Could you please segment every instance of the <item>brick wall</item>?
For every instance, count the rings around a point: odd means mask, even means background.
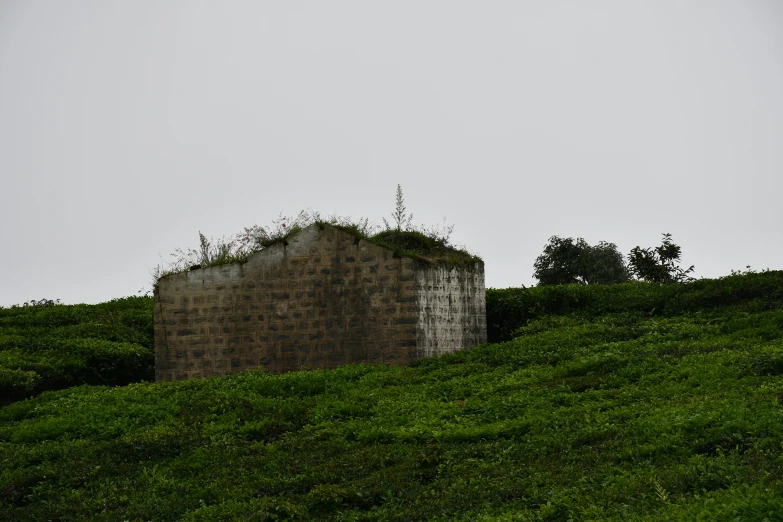
[[[473,266],[453,268],[441,266],[422,267],[416,271],[417,294],[418,302],[417,345],[419,349],[419,356],[432,356],[487,343],[486,310],[486,293],[484,283],[484,271],[482,263],[477,263]]]
[[[330,368],[354,362],[401,364],[428,355],[486,342],[483,272],[429,268],[409,258],[395,258],[392,252],[336,228],[311,226],[289,239],[289,243],[275,245],[251,256],[248,262],[188,271],[162,278],[155,293],[155,330],[156,380],[161,381],[217,376],[258,367],[276,373],[306,368]],[[475,300],[459,296],[455,307],[447,308],[447,297],[458,290],[477,291],[481,289]],[[457,333],[466,326],[476,335]],[[476,314],[479,306],[484,331]]]

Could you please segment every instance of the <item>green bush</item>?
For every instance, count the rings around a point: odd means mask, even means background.
[[[62,305],[50,300],[36,301],[32,304],[0,309],[0,403],[5,404],[46,391],[84,384],[124,385],[128,383],[154,379],[154,342],[152,308],[152,299],[148,297],[131,297],[97,305]]]
[[[649,315],[666,315],[731,306],[744,310],[769,309],[783,305],[783,271],[770,271],[743,275],[734,275],[718,279],[703,279],[681,284],[677,283],[662,284],[658,283],[631,282],[614,285],[555,285],[526,288],[488,289],[486,299],[488,338],[489,342],[499,342],[512,339],[516,330],[541,317],[553,315],[579,315],[590,318],[605,313],[637,312]]]

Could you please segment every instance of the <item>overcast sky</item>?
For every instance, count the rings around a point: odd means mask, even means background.
[[[783,269],[783,2],[778,0],[564,1],[219,1],[0,0],[0,306],[44,298],[92,304],[150,289],[150,270],[178,247],[197,246],[199,232],[218,237],[307,208],[380,221],[391,214],[398,182],[416,224],[454,223],[453,240],[485,258],[487,287],[532,285],[533,262],[552,235],[614,242],[626,255],[634,246],[658,246],[663,232],[670,232],[697,277],[718,277],[743,267]]]

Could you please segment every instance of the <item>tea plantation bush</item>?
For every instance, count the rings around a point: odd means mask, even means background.
[[[488,289],[486,297],[488,337],[489,342],[500,342],[512,339],[517,329],[543,316],[575,314],[590,317],[610,312],[638,312],[648,315],[666,316],[690,310],[708,310],[737,304],[752,308],[759,306],[769,308],[783,306],[783,270],[730,276],[718,279],[703,279],[681,284],[659,284],[640,282],[631,282],[613,285],[554,285],[525,288]]]
[[[460,520],[645,520],[774,521],[783,519],[783,317],[775,275],[734,277],[696,287],[627,286],[619,304],[610,304],[602,287],[584,287],[569,304],[567,288],[540,297],[545,310],[515,326],[516,339],[398,367],[354,365],[327,371],[303,371],[276,376],[254,371],[223,378],[158,384],[139,383],[121,387],[81,386],[41,395],[0,408],[0,520],[201,520]]]
[[[152,297],[130,297],[96,305],[62,305],[45,300],[26,305],[0,309],[0,404],[5,404],[46,391],[82,384],[124,385],[128,383],[154,379],[154,367],[152,309]]]

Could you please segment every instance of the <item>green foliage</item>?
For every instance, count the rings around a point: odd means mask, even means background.
[[[47,391],[83,384],[121,385],[154,378],[152,299],[147,297],[131,297],[97,305],[63,305],[51,300],[30,301],[23,306],[0,308],[0,404],[5,404]]]
[[[488,289],[486,301],[488,337],[490,342],[499,342],[512,339],[517,329],[545,316],[556,315],[571,315],[590,318],[606,313],[633,312],[647,316],[656,315],[668,316],[691,310],[709,310],[721,307],[733,307],[744,313],[776,306],[783,306],[783,271],[768,271],[767,272],[730,276],[718,279],[702,279],[683,284],[657,284],[634,281],[616,285],[603,285],[587,286],[575,284],[567,285],[539,286],[528,288]]]
[[[480,257],[470,253],[463,247],[451,244],[450,238],[455,225],[447,225],[444,217],[443,224],[431,226],[424,225],[412,226],[413,215],[406,212],[401,186],[397,185],[395,210],[392,214],[393,224],[383,219],[384,229],[379,232],[362,236],[362,238],[379,245],[393,250],[398,257],[410,257],[429,264],[433,263],[460,266],[481,262]]]
[[[209,239],[199,231],[199,248],[183,250],[178,247],[171,256],[173,260],[167,264],[162,262],[152,270],[154,288],[159,279],[168,275],[193,269],[211,267],[236,262],[245,263],[250,255],[263,249],[279,243],[284,243],[288,237],[317,222],[322,220],[318,212],[302,211],[293,218],[281,215],[268,227],[263,227],[256,225],[244,228],[242,232],[233,236],[214,239]],[[344,218],[332,217],[325,220],[344,223]]]
[[[444,263],[458,266],[480,262],[480,258],[464,250],[449,245],[447,239],[436,235],[427,235],[419,231],[413,230],[401,231],[394,229],[389,229],[372,236],[369,241],[393,250],[397,256],[411,257],[429,263]]]
[[[664,233],[661,247],[643,249],[637,246],[629,253],[629,266],[631,271],[638,279],[650,282],[665,283],[681,283],[694,279],[688,275],[694,271],[694,265],[684,270],[679,265],[681,253],[681,248],[671,241],[671,234]]]
[[[587,284],[614,284],[628,281],[630,276],[622,255],[613,243],[602,242],[594,246],[587,244],[584,239],[562,238],[553,235],[545,247],[543,252],[536,260],[534,264],[535,269],[534,276],[543,285],[555,285],[576,283]]]
[[[233,236],[210,240],[199,231],[200,248],[183,250],[179,248],[170,256],[174,259],[169,263],[160,263],[152,271],[154,289],[159,280],[168,275],[194,269],[216,266],[235,262],[244,263],[252,254],[276,244],[286,244],[290,236],[312,225],[320,226],[330,225],[352,233],[356,237],[391,249],[399,256],[412,257],[427,263],[443,263],[457,266],[481,261],[480,257],[467,252],[464,248],[450,244],[450,236],[454,227],[445,224],[432,226],[423,225],[416,227],[411,225],[413,215],[406,213],[400,185],[397,186],[397,207],[392,216],[394,220],[394,228],[384,219],[385,229],[381,229],[367,218],[356,219],[335,215],[323,216],[317,211],[301,211],[294,219],[281,214],[268,228],[254,225]]]
[[[113,387],[82,386],[45,394],[0,408],[0,520],[62,520],[461,520],[780,520],[783,516],[783,411],[783,272],[768,272],[679,285],[632,283],[609,286],[568,285],[493,292],[529,313],[512,340],[424,360],[407,367],[354,365],[327,371],[295,372],[278,376],[252,372],[215,379]]]

